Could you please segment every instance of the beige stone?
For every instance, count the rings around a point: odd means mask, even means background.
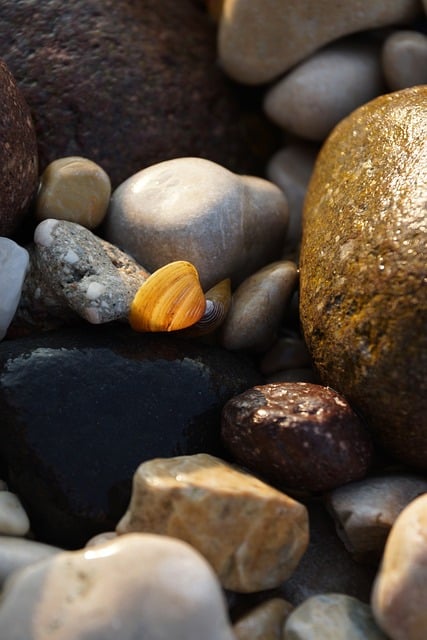
[[[3,490],[4,491],[0,491],[0,535],[24,536],[28,533],[30,526],[30,522],[18,496],[11,492]]]
[[[128,510],[116,528],[120,534],[135,531],[145,531],[173,536],[186,541],[199,551],[212,565],[224,587],[239,592],[252,592],[276,587],[293,573],[308,544],[308,521],[306,507],[250,475],[208,454],[198,454],[165,459],[155,459],[141,464],[134,475],[132,496]]]
[[[372,608],[378,624],[393,640],[426,640],[427,620],[427,494],[423,494],[410,503],[399,515],[392,528],[386,544],[381,566],[376,578],[372,594]]]
[[[283,627],[286,619],[293,609],[293,605],[286,601],[280,598],[273,598],[262,603],[245,615],[234,625],[233,630],[237,640],[282,640]]]
[[[404,30],[392,34],[385,40],[382,52],[382,61],[385,78],[390,89],[395,90],[403,89],[412,86],[423,84],[427,84],[427,36],[420,32]]]
[[[368,3],[361,0],[342,2],[331,0],[320,2],[316,0],[265,0],[258,2],[251,0],[226,0],[222,12],[218,37],[219,61],[226,73],[239,82],[250,84],[260,84],[271,80],[283,73],[324,45],[345,35],[375,28],[408,21],[420,13],[420,6],[418,0],[395,0],[389,3],[382,0],[373,0]]]

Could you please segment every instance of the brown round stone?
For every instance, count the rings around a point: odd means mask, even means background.
[[[0,173],[0,236],[9,236],[13,234],[28,209],[38,183],[38,165],[36,137],[30,111],[10,71],[5,63],[0,59],[0,152],[1,156]]]
[[[221,430],[223,441],[237,462],[275,483],[299,490],[321,492],[362,477],[366,474],[372,458],[372,445],[363,425],[346,401],[333,390],[316,384],[302,382],[272,383],[253,387],[228,401],[223,409]]]

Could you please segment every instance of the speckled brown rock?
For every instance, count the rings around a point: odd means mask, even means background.
[[[364,416],[381,444],[400,460],[422,470],[427,470],[427,311],[425,248],[426,244],[427,168],[427,86],[420,86],[380,97],[355,111],[338,125],[328,139],[318,157],[305,202],[300,279],[300,311],[305,338],[323,382],[343,394],[355,409]]]
[[[13,76],[5,63],[0,59],[0,154],[1,158],[0,171],[0,236],[10,236],[16,231],[30,204],[38,183],[38,164],[36,138],[34,127],[29,108],[17,85]]]
[[[0,49],[32,110],[37,128],[41,169],[57,158],[65,156],[84,156],[100,164],[110,177],[114,187],[135,172],[156,162],[183,155],[198,155],[209,158],[235,170],[248,166],[249,156],[241,129],[235,126],[240,111],[235,93],[216,65],[215,25],[208,15],[191,0],[147,0],[140,2],[129,0],[76,0],[70,3],[48,0],[35,4],[26,0],[5,0],[0,7]]]
[[[331,389],[316,384],[301,382],[273,383],[256,386],[229,400],[223,408],[221,432],[224,442],[238,463],[280,485],[304,491],[324,491],[365,475],[371,461],[372,451],[370,440],[361,422],[344,399]]]

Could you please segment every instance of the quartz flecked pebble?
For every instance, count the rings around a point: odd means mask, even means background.
[[[62,549],[36,541],[18,537],[0,535],[0,589],[8,576],[14,572],[60,552]]]
[[[234,640],[220,586],[210,566],[196,551],[182,541],[162,536],[131,534],[94,548],[61,553],[22,570],[6,583],[0,606],[0,625],[3,640],[38,640],[49,637],[74,640],[133,640],[138,637],[147,640],[169,639],[180,640]]]
[[[339,44],[334,44],[316,53],[293,69],[267,91],[264,100],[264,109],[269,118],[285,131],[309,140],[323,141],[338,122],[357,107],[384,92],[384,83],[378,46],[350,40]]]
[[[343,398],[332,389],[320,385],[302,382],[288,382],[256,386],[229,400],[223,408],[221,433],[226,446],[238,463],[279,485],[300,490],[319,492],[334,488],[352,480],[364,477],[368,470],[372,457],[372,446],[369,436],[360,420]]]
[[[168,263],[178,260],[190,261],[197,268],[202,285],[205,290],[226,278],[231,278],[235,285],[259,268],[280,257],[287,227],[288,213],[286,198],[281,190],[271,182],[254,176],[240,176],[215,163],[202,158],[183,157],[153,165],[131,176],[113,192],[103,231],[105,239],[126,251],[151,272]]]
[[[46,167],[42,174],[36,201],[36,217],[40,220],[51,218],[66,220],[80,224],[90,229],[94,228],[102,222],[107,210],[111,193],[111,184],[108,176],[102,168],[90,159],[76,156],[72,156],[55,160]]]
[[[256,352],[261,352],[270,347],[276,338],[290,298],[297,285],[298,278],[296,264],[291,261],[279,261],[270,264],[245,279],[234,292],[230,309],[222,325],[220,335],[220,343],[226,348],[232,350],[248,350]]]
[[[392,640],[424,640],[426,636],[427,622],[426,600],[427,596],[427,541],[426,537],[427,517],[427,493],[410,502],[399,515],[394,524],[388,537],[381,565],[374,584],[371,603],[376,621]]]
[[[371,477],[334,489],[326,498],[326,503],[336,525],[338,534],[343,541],[347,549],[356,557],[362,559],[379,560],[391,528],[399,514],[407,505],[419,495],[427,492],[427,480],[419,476],[390,474],[382,476]]]
[[[29,531],[30,527],[30,523],[27,515],[18,496],[12,492],[6,491],[0,491],[0,535],[25,536]]]
[[[405,30],[401,30],[391,34],[385,41],[382,50],[382,61],[385,78],[390,89],[395,90],[402,89],[416,85],[427,84],[427,36],[421,32]]]
[[[150,460],[140,465],[134,475],[132,497],[127,511],[116,527],[119,534],[140,531],[170,535],[185,540],[200,552],[213,566],[223,587],[234,591],[248,593],[276,587],[294,571],[308,544],[308,522],[306,509],[303,505],[252,476],[209,454],[198,454],[165,459]]]
[[[288,602],[281,598],[272,598],[259,605],[250,611],[240,619],[232,628],[237,640],[283,640],[282,634],[284,623],[286,619],[294,607]]]
[[[309,598],[292,612],[285,622],[283,640],[326,640],[330,638],[334,640],[387,640],[386,636],[378,627],[373,617],[370,607],[366,604],[353,597],[336,593],[325,593]]]
[[[0,340],[4,338],[16,312],[20,300],[25,277],[29,266],[29,255],[28,251],[9,238],[4,237],[0,237]]]
[[[354,3],[338,3],[334,0],[320,3],[315,0],[300,0],[297,4],[291,0],[265,0],[261,3],[248,0],[225,0],[219,27],[218,42],[218,51],[220,64],[226,73],[239,82],[249,84],[261,84],[271,80],[283,73],[324,45],[346,35],[388,25],[405,23],[420,14],[420,6],[418,0],[398,0],[385,4],[383,0],[374,0],[356,11]]]

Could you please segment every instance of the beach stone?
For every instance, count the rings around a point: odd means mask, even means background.
[[[25,278],[29,264],[29,255],[28,251],[9,238],[4,237],[0,237],[0,341],[4,338],[16,312],[21,296]]]
[[[142,168],[163,160],[188,155],[206,157],[236,171],[251,172],[252,158],[248,151],[248,131],[235,125],[242,111],[236,89],[227,82],[217,65],[215,23],[191,0],[135,3],[129,0],[118,3],[113,0],[78,0],[65,6],[58,0],[47,0],[35,7],[22,0],[6,0],[0,7],[0,49],[32,111],[36,125],[41,171],[52,161],[67,156],[80,156],[88,158],[100,165],[110,177],[113,188]]]
[[[359,108],[337,126],[324,145],[318,157],[305,201],[303,236],[300,260],[300,307],[301,323],[307,345],[323,383],[336,389],[366,421],[379,444],[399,461],[421,470],[427,470],[427,310],[425,254],[426,233],[425,212],[427,200],[427,86],[420,86],[382,96]]]
[[[258,385],[229,400],[223,408],[221,430],[225,445],[238,463],[280,486],[301,490],[319,492],[328,490],[365,476],[372,460],[372,445],[363,424],[344,399],[332,389],[320,385],[302,382]]]
[[[52,636],[77,640],[116,640],[118,636],[123,640],[173,638],[177,640],[233,640],[234,636],[229,623],[222,592],[214,574],[206,561],[193,548],[181,541],[162,536],[132,534],[92,549],[61,553],[24,569],[6,583],[0,608],[0,623],[3,640],[14,640],[19,637],[28,640],[35,640]]]
[[[210,562],[224,587],[233,591],[248,593],[276,587],[294,571],[308,544],[308,522],[306,509],[303,505],[252,476],[207,453],[189,456],[149,460],[139,466],[134,476],[132,496],[128,509],[116,527],[119,534],[137,531],[169,535],[184,540],[200,552]]]
[[[317,52],[294,68],[266,92],[264,103],[264,109],[268,117],[285,131],[309,140],[323,141],[337,123],[359,106],[385,92],[382,71],[379,46],[353,39],[349,39],[339,44],[334,44]]]
[[[42,542],[70,548],[82,546],[95,534],[114,529],[130,500],[132,476],[140,463],[153,458],[193,454],[204,452],[219,456],[225,454],[220,435],[220,412],[227,399],[263,380],[249,359],[222,349],[169,335],[137,334],[127,327],[118,325],[85,326],[47,332],[0,343],[0,411],[2,426],[0,457],[6,467],[10,490],[18,495],[25,506],[36,539]]]
[[[306,368],[310,367],[311,363],[311,358],[304,341],[297,335],[290,333],[279,338],[263,356],[259,364],[260,370],[262,374],[267,376],[275,373],[279,371]]]
[[[237,640],[283,640],[282,632],[285,620],[293,609],[293,606],[288,602],[280,598],[273,598],[264,602],[253,609],[245,615],[232,627]]]
[[[279,370],[274,373],[265,376],[265,384],[280,382],[304,382],[318,384],[322,384],[316,372],[312,367],[302,367],[304,368],[288,369],[283,369]]]
[[[29,565],[49,557],[62,551],[62,549],[31,540],[19,537],[0,535],[0,589],[6,580],[12,573]]]
[[[18,496],[12,492],[6,491],[0,491],[0,535],[24,536],[28,534],[30,527],[30,522]]]
[[[255,352],[263,352],[269,347],[277,337],[289,300],[298,283],[297,265],[291,261],[277,261],[266,266],[245,279],[235,291],[232,297],[231,307],[221,327],[220,342],[223,347],[232,350],[249,350]]]
[[[101,167],[87,158],[75,157],[67,157],[55,160],[46,167],[40,179],[40,184],[36,202],[36,216],[38,220],[52,218],[66,220],[80,224],[90,229],[99,226],[106,213],[111,193],[111,185],[109,177]]]
[[[168,263],[178,260],[187,260],[197,267],[202,285],[206,290],[229,276],[235,285],[259,268],[280,256],[286,232],[288,216],[286,198],[277,186],[264,179],[252,176],[240,176],[231,172],[224,167],[203,158],[191,158],[185,157],[158,163],[131,176],[113,192],[103,231],[105,239],[129,253],[151,272]]]
[[[388,537],[380,569],[375,580],[372,596],[372,606],[376,622],[392,640],[423,640],[427,626],[427,614],[425,605],[427,589],[427,545],[425,536],[427,517],[427,494],[423,494],[406,506],[396,520]]]
[[[422,477],[405,474],[389,474],[382,476],[371,477],[336,488],[326,498],[326,503],[330,512],[334,519],[338,534],[343,541],[347,549],[358,559],[378,561],[382,555],[389,532],[400,512],[413,500],[419,495],[427,492],[427,480]]]
[[[384,76],[390,89],[394,91],[417,85],[427,84],[427,36],[423,33],[415,31],[405,30],[392,33],[385,41],[382,50],[382,60]]]
[[[388,640],[376,624],[369,606],[353,597],[337,593],[325,593],[310,598],[294,610],[286,620],[284,629],[283,640],[317,640],[331,638],[338,640]]]
[[[255,3],[248,0],[225,0],[219,27],[218,40],[219,62],[226,73],[238,82],[246,84],[263,84],[279,76],[323,46],[346,35],[385,26],[408,22],[420,14],[420,4],[415,0],[400,0],[386,4],[381,0],[375,0],[361,9],[358,2],[350,2],[339,4],[334,1],[320,4],[312,0],[303,0],[297,3],[287,0],[265,0],[261,3]]]

